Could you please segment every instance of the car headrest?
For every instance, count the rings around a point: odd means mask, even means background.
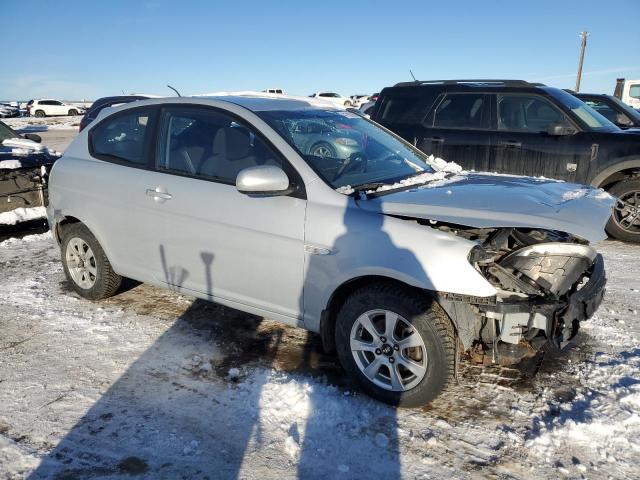
[[[221,155],[230,160],[236,160],[249,156],[251,148],[249,133],[242,128],[234,127],[223,127],[218,130],[214,138],[212,151],[214,155]]]

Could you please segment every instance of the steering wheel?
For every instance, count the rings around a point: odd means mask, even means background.
[[[353,168],[349,169],[348,167],[356,162],[360,163],[362,173],[365,173],[367,170],[368,158],[364,153],[360,152],[354,152],[345,159],[340,166],[336,173],[332,179],[332,181],[335,181],[341,177],[345,173],[349,170],[353,170]]]

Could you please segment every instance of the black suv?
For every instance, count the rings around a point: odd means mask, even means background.
[[[150,97],[143,95],[121,95],[119,96],[113,96],[100,98],[93,103],[81,120],[79,130],[82,131],[87,125],[93,121],[104,108],[111,107],[140,100],[148,99]]]
[[[575,96],[616,125],[622,129],[635,128],[640,128],[640,112],[631,107],[612,95],[602,94],[580,93],[576,93],[570,90],[566,90],[570,93]]]
[[[634,129],[622,130],[574,96],[564,90],[519,80],[443,80],[400,83],[383,89],[371,115],[372,119],[393,131],[426,153],[460,164],[466,169],[521,175],[542,176],[602,187],[620,199],[607,226],[608,234],[622,240],[640,242],[640,131]]]

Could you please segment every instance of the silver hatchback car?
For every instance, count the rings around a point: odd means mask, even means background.
[[[116,294],[124,276],[318,332],[327,350],[336,350],[344,369],[373,397],[395,405],[418,406],[433,400],[454,376],[458,358],[466,351],[478,363],[515,363],[551,346],[562,349],[600,304],[606,283],[602,258],[588,243],[604,239],[604,228],[615,200],[600,190],[552,180],[462,172],[456,166],[425,155],[395,135],[355,112],[313,104],[313,100],[240,96],[212,98],[178,98],[146,100],[106,110],[76,138],[50,173],[48,216],[50,225],[60,245],[65,274],[77,293],[94,301]],[[319,155],[307,147],[316,130],[299,128],[311,124],[338,134],[323,137],[329,147]]]

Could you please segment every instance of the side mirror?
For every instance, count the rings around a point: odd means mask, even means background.
[[[239,172],[236,179],[236,187],[239,192],[247,195],[260,196],[267,196],[286,195],[294,191],[290,186],[289,178],[281,168],[274,166],[256,166],[247,168]]]
[[[547,130],[547,134],[551,136],[563,136],[572,135],[575,133],[575,129],[559,124],[551,124]]]
[[[37,143],[41,143],[42,140],[40,136],[36,134],[31,133],[27,133],[23,135],[25,139],[28,139],[33,141]]]

